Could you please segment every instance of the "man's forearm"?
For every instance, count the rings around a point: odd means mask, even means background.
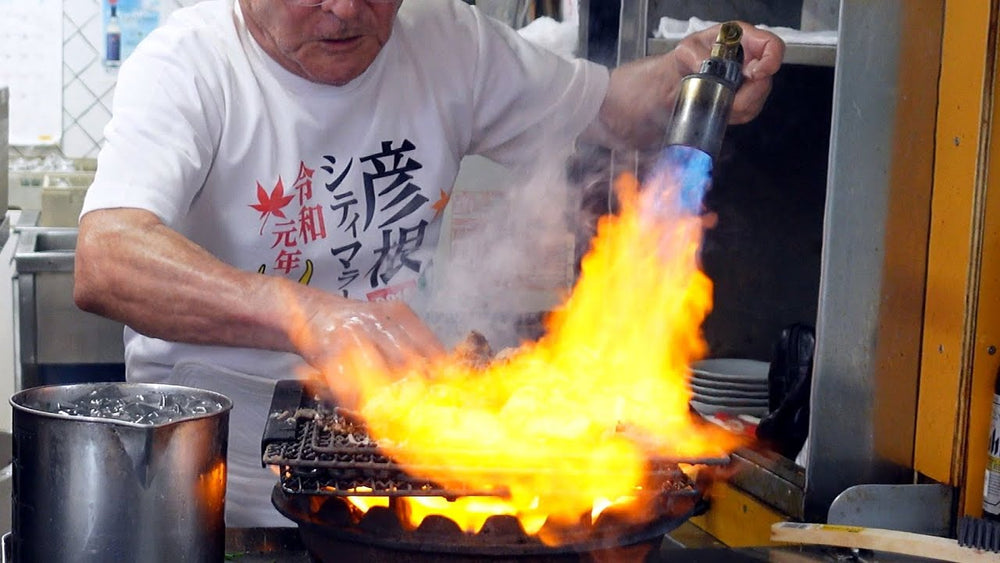
[[[226,264],[164,225],[151,213],[133,208],[93,211],[83,217],[77,246],[74,296],[78,307],[120,321],[148,336],[175,341],[292,351],[286,309],[279,301],[279,296],[296,290],[292,281],[241,271]]]
[[[582,141],[616,149],[639,149],[652,147],[661,140],[670,118],[678,86],[682,77],[672,59],[676,56],[671,54],[645,58],[622,65],[611,72],[608,90],[598,113],[581,136]]]

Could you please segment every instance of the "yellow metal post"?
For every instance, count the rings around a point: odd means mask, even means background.
[[[914,467],[918,472],[940,482],[962,487],[963,512],[979,514],[990,400],[997,359],[988,352],[991,339],[996,347],[1000,283],[997,274],[997,187],[988,202],[989,185],[1000,180],[1000,147],[990,147],[991,129],[998,106],[994,97],[997,1],[946,1],[935,147],[935,164],[924,317]]]

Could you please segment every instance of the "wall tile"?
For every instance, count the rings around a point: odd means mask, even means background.
[[[73,25],[79,27],[85,24],[89,20],[99,18],[100,10],[100,4],[98,0],[68,0],[63,2],[63,9],[64,17]]]
[[[80,80],[74,79],[65,84],[63,90],[64,129],[78,116],[87,111],[96,101],[93,91],[89,88]]]
[[[98,50],[79,32],[68,37],[64,40],[63,55],[63,60],[64,70],[68,71],[73,74],[78,74],[89,66],[99,62],[100,54]]]
[[[73,155],[74,158],[96,158],[98,151],[98,142],[86,131],[81,127],[74,123],[67,128],[63,135],[62,145],[64,154]]]

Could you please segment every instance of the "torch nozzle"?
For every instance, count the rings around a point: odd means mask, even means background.
[[[742,36],[742,30],[739,25],[734,22],[725,22],[721,27],[711,52],[711,57],[735,61],[742,63],[742,48],[740,43]]]

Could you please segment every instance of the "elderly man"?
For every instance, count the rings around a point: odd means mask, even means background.
[[[235,401],[231,422],[227,525],[258,526],[285,522],[267,501],[275,478],[260,467],[259,441],[274,379],[294,377],[304,365],[320,371],[335,388],[348,383],[337,376],[345,353],[359,353],[390,366],[414,355],[432,356],[443,351],[437,339],[405,302],[419,284],[439,238],[441,217],[463,156],[475,153],[509,166],[530,163],[548,143],[581,139],[611,147],[649,146],[660,139],[681,77],[697,70],[715,38],[715,29],[689,37],[672,53],[609,70],[584,60],[568,61],[526,43],[513,31],[458,0],[208,0],[177,12],[142,42],[120,70],[111,121],[82,214],[76,258],[75,299],[81,308],[125,322],[126,376],[134,381],[195,385],[223,392]],[[750,120],[761,110],[783,55],[783,43],[775,35],[745,26],[745,79],[734,104],[733,123]]]

